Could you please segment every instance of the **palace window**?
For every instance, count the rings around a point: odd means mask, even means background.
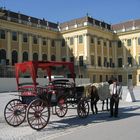
[[[83,43],[83,36],[81,34],[79,37],[79,44],[82,43]]]
[[[122,82],[122,75],[118,75],[118,81],[121,82]]]
[[[27,43],[28,42],[28,38],[27,34],[23,34],[23,42]]]
[[[38,54],[36,53],[33,54],[33,59],[34,61],[38,61]]]
[[[28,52],[23,52],[23,62],[26,61],[28,61]]]
[[[12,53],[12,65],[13,65],[18,62],[18,55],[17,51],[14,50]]]
[[[99,39],[97,43],[99,45],[101,45],[101,41]]]
[[[118,67],[122,67],[122,58],[118,58]]]
[[[42,60],[45,61],[47,60],[47,54],[43,54],[42,56]]]
[[[94,41],[94,38],[92,36],[91,38],[91,42],[93,45]]]
[[[131,46],[131,39],[128,39],[127,42],[127,46]]]
[[[94,55],[91,55],[91,65],[94,66],[95,64],[95,62]]]
[[[13,41],[17,41],[17,32],[12,32],[12,39]]]
[[[3,49],[1,49],[0,52],[0,64],[2,60],[6,60],[6,51]]]
[[[128,65],[132,65],[132,57],[128,57]]]
[[[128,79],[132,79],[132,74],[128,74]]]
[[[65,41],[66,40],[62,39],[62,47],[66,46],[65,45]]]
[[[104,46],[107,46],[107,44],[108,43],[104,42]]]
[[[55,47],[55,41],[53,39],[51,42],[51,46],[54,47]]]
[[[93,75],[93,83],[96,82],[96,75]]]
[[[42,41],[43,46],[46,46],[47,44],[47,42],[45,38],[43,38]]]
[[[61,59],[64,63],[66,60],[66,58],[64,57]]]
[[[100,75],[99,79],[100,77],[100,82],[102,82],[103,78],[102,80],[102,75]]]
[[[1,39],[5,39],[5,30],[0,30],[0,37]]]
[[[38,44],[38,40],[36,36],[33,36],[33,44]]]
[[[72,36],[70,39],[70,45],[73,45],[74,43],[74,38]]]
[[[51,55],[51,61],[55,61],[56,59],[55,55]]]
[[[108,81],[108,75],[106,75],[106,81]]]
[[[122,45],[121,41],[118,41],[118,48],[122,47]]]
[[[113,42],[109,41],[109,47],[112,47],[112,43]]]
[[[104,67],[107,67],[107,57],[104,57]]]
[[[98,66],[101,66],[101,56],[98,56]]]
[[[140,37],[138,37],[138,45],[140,45]]]
[[[109,58],[109,64],[111,68],[112,66],[112,58]]]

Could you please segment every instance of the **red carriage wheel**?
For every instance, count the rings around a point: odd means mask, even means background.
[[[48,106],[47,101],[44,101],[40,99],[37,99],[33,101],[29,104],[27,111],[27,120],[31,128],[35,129],[36,130],[40,130],[42,129],[48,124],[50,116],[50,108]]]
[[[10,125],[15,127],[18,126],[23,123],[26,117],[26,107],[23,103],[22,105],[22,101],[18,99],[14,99],[10,101],[9,101],[6,106],[4,110],[4,115],[6,122]]]
[[[57,106],[55,106],[55,111],[57,116],[60,117],[64,117],[66,114],[68,110],[68,106],[64,99],[62,97],[59,101]]]
[[[77,106],[77,113],[80,118],[86,118],[89,114],[89,105],[87,100],[85,99],[81,99],[83,100],[80,100]]]

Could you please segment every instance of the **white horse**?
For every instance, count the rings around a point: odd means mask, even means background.
[[[95,86],[97,89],[97,93],[98,91],[99,98],[102,102],[102,110],[104,110],[104,105],[106,100],[106,109],[109,110],[108,107],[108,100],[110,97],[109,84],[108,82],[102,82],[100,83],[94,83],[93,86]]]

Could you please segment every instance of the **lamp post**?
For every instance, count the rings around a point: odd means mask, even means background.
[[[127,102],[131,102],[135,101],[135,98],[133,90],[133,86],[132,77],[131,72],[132,74],[132,69],[131,65],[127,65],[129,66],[123,66],[124,70],[127,72],[127,90],[128,88],[126,99]]]

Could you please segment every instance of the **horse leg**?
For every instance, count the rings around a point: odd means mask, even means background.
[[[102,112],[104,109],[104,105],[105,101],[103,99],[102,104]]]
[[[92,99],[91,102],[91,110],[94,115],[94,106],[93,108],[94,104]]]
[[[95,113],[97,114],[98,113],[97,102],[94,103],[95,109]]]
[[[106,99],[106,105],[107,111],[109,111],[108,104],[108,99]]]

